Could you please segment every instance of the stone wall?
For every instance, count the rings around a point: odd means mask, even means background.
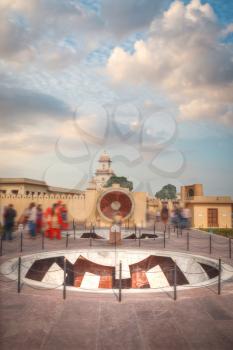
[[[232,211],[231,204],[195,204],[195,206],[193,206],[193,226],[197,228],[207,228],[208,226],[208,209],[210,208],[214,208],[218,209],[218,227],[223,228],[231,228],[232,226]]]
[[[52,206],[55,202],[61,201],[67,206],[68,210],[69,217],[68,218],[70,222],[73,219],[83,221],[86,219],[86,203],[84,194],[76,195],[64,195],[66,194],[58,195],[60,194],[55,195],[51,194],[41,195],[37,196],[37,195],[32,196],[30,195],[8,195],[0,194],[0,219],[2,224],[2,218],[4,207],[10,204],[13,204],[17,212],[17,220],[23,214],[24,210],[28,207],[31,202],[35,202],[37,204],[41,204],[44,211],[47,208]]]

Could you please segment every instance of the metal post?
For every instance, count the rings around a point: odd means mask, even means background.
[[[73,229],[74,241],[76,238],[76,227],[74,219],[73,220]]]
[[[64,256],[64,275],[63,290],[63,299],[66,299],[66,259]]]
[[[3,248],[3,236],[1,236],[1,241],[0,245],[1,243],[0,248],[0,256],[2,256]]]
[[[141,247],[141,229],[139,229],[139,247]]]
[[[166,245],[166,230],[164,230],[164,235],[163,239],[164,243],[164,249]]]
[[[221,258],[219,258],[219,266],[218,270],[219,268],[218,281],[218,295],[222,294],[221,293]]]
[[[136,224],[134,228],[135,234],[135,242],[137,239],[137,229]]]
[[[66,248],[68,248],[68,242],[69,234],[67,232],[66,237]]]
[[[231,239],[229,236],[229,256],[230,260],[232,256],[232,250]]]
[[[20,239],[20,252],[24,251],[23,250],[23,232],[21,232]]]
[[[21,257],[19,257],[18,260],[18,279],[17,288],[17,292],[20,293],[21,289]]]
[[[210,233],[209,235],[209,254],[213,253],[212,252],[212,237]]]
[[[120,260],[119,269],[119,302],[121,302],[122,298],[122,263]]]
[[[179,229],[178,224],[177,226],[177,237],[178,239]]]
[[[177,300],[177,269],[176,262],[174,262],[174,277],[173,275],[174,281],[173,280],[174,284],[173,282],[174,285],[174,300]]]
[[[154,220],[153,234],[154,232],[154,241],[155,239],[156,225]]]
[[[42,250],[44,250],[44,231],[42,231]]]
[[[170,236],[171,230],[170,225],[169,223],[168,230],[168,236],[170,240]]]
[[[187,251],[189,251],[189,231],[187,231]]]

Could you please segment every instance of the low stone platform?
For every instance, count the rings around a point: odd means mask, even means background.
[[[61,290],[40,290],[24,285],[18,295],[16,281],[11,282],[5,277],[1,276],[0,283],[1,312],[0,317],[0,346],[2,350],[9,349],[49,350],[72,349],[89,350],[98,349],[124,350],[159,349],[201,349],[205,350],[212,349],[220,350],[233,348],[233,280],[225,281],[222,286],[221,295],[218,295],[217,285],[178,292],[176,302],[173,298],[173,292],[150,294],[128,294],[123,291],[121,303],[115,290],[112,294],[74,293],[68,290],[65,301]],[[229,258],[229,243],[227,239],[213,235],[211,251],[211,256],[209,250],[209,238],[207,234],[196,231],[190,231],[189,252],[218,259],[220,257],[228,264],[233,266],[233,260]],[[166,249],[187,252],[187,232],[177,238],[176,232],[170,232],[170,238],[166,237]],[[20,241],[5,242],[1,263],[12,257],[19,256]],[[29,239],[24,243],[22,255],[42,250],[41,245],[41,237],[37,237],[34,241]],[[163,249],[164,242],[162,238],[157,240],[150,239],[140,242],[142,248],[151,249]],[[83,248],[89,246],[89,240],[74,239],[70,237],[67,249]],[[64,249],[66,243],[64,239],[60,241],[53,241],[45,240],[45,250]],[[133,240],[125,241],[121,245],[133,249],[139,246],[139,242]],[[93,239],[91,249],[109,244]]]

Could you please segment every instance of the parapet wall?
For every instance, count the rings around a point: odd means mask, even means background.
[[[37,204],[41,204],[44,211],[47,208],[52,206],[56,202],[60,201],[67,206],[69,217],[67,218],[71,221],[73,219],[83,221],[86,219],[86,198],[85,194],[73,194],[75,195],[67,194],[55,195],[51,194],[39,195],[12,195],[0,194],[0,220],[2,224],[2,218],[4,207],[12,203],[17,212],[17,216],[16,220],[18,220],[24,211],[28,207],[31,202],[35,202]]]

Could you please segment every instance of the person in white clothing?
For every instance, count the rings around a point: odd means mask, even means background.
[[[37,209],[35,203],[31,203],[29,207],[29,213],[28,222],[29,228],[29,232],[32,238],[36,236],[36,225],[37,213]]]

